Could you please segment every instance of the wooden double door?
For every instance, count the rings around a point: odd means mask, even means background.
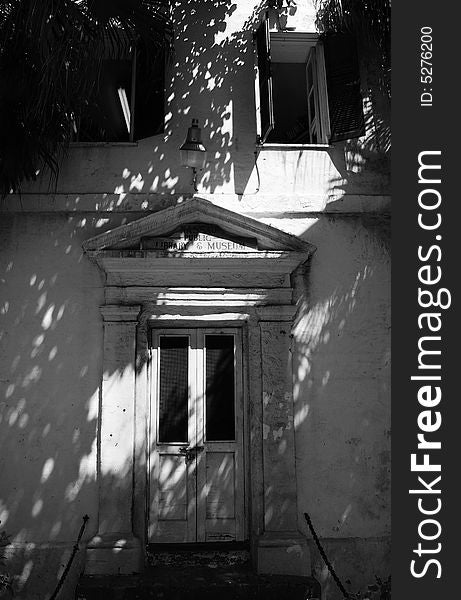
[[[245,503],[244,450],[242,359],[242,339],[240,329],[193,329],[152,330],[151,342],[151,429],[149,519],[149,541],[154,542],[190,542],[237,541],[245,539]]]

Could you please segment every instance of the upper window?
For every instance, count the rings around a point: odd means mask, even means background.
[[[164,59],[160,55],[152,65],[145,52],[135,48],[129,47],[120,53],[109,48],[102,62],[99,77],[95,82],[94,94],[89,98],[84,111],[75,119],[75,142],[131,142],[163,132],[164,120]]]
[[[324,144],[361,135],[364,127],[358,62],[354,38],[338,33],[321,40],[317,34],[292,32],[269,32],[269,22],[265,19],[256,32],[256,40],[258,57],[259,125],[259,141],[280,144]]]

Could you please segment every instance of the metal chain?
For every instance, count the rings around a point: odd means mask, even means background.
[[[89,519],[89,515],[84,515],[82,524],[75,544],[74,544],[72,553],[56,587],[56,588],[49,600],[55,600],[67,576],[75,556],[79,548],[79,544],[83,535],[86,525]]]
[[[352,598],[346,590],[343,585],[336,573],[333,567],[328,559],[326,554],[314,529],[311,519],[307,512],[303,513],[314,540],[321,555],[329,571],[338,587],[346,600],[351,600]]]

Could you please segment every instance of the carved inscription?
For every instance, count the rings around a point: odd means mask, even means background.
[[[223,231],[220,227],[207,224],[193,224],[184,226],[182,229],[175,232],[169,237],[146,237],[141,239],[141,249],[146,250],[156,250],[166,252],[246,252],[257,249],[257,243],[255,239],[232,236]]]

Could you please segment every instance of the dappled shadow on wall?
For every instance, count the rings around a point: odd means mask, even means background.
[[[11,535],[11,570],[16,576],[16,590],[26,594],[43,593],[45,585],[56,583],[67,561],[85,513],[90,517],[83,541],[90,539],[98,530],[98,489],[125,490],[132,486],[131,449],[124,460],[118,455],[114,466],[109,459],[97,474],[98,422],[100,416],[103,339],[102,322],[99,307],[105,303],[103,281],[98,270],[82,252],[82,241],[108,226],[105,218],[29,214],[18,217],[4,215],[2,222],[2,262],[0,268],[1,297],[0,310],[0,465],[2,476],[0,495],[0,529]],[[103,373],[106,386],[115,386],[136,368],[130,361],[116,370]],[[173,489],[178,474],[167,461],[160,481],[166,490]],[[217,469],[229,483],[229,457],[224,457]],[[215,493],[214,502],[221,502],[221,493],[228,494],[228,486],[221,489],[211,481]],[[114,215],[111,226],[124,223],[124,217]],[[165,300],[152,294],[149,302],[162,304]],[[101,529],[114,528],[114,523],[100,522]],[[145,455],[135,459],[145,465]],[[83,553],[78,558],[80,568]]]
[[[389,380],[390,359],[389,318],[389,225],[383,217],[365,217],[357,215],[346,218],[327,217],[308,230],[309,240],[319,245],[307,272],[299,274],[297,302],[300,308],[293,330],[295,348],[293,365],[294,385],[295,427],[297,446],[298,492],[298,511],[308,511],[318,534],[327,543],[332,538],[333,548],[341,547],[341,538],[357,538],[365,540],[373,536],[389,534],[390,415]],[[312,543],[313,567],[328,597],[335,592],[335,584]],[[341,577],[356,575],[362,571],[351,572],[350,565],[359,559],[353,553],[345,560],[341,553],[328,547],[330,558]],[[377,570],[390,568],[387,563],[375,566]],[[304,522],[303,529],[310,539],[310,534]],[[317,243],[317,236],[321,236],[323,243]],[[374,576],[373,572],[368,572],[371,581]]]
[[[0,275],[4,289],[0,310],[4,323],[0,340],[3,364],[1,374],[0,458],[3,477],[0,498],[0,527],[10,533],[18,549],[18,587],[40,580],[47,571],[56,580],[80,526],[82,516],[87,512],[91,518],[84,539],[90,539],[97,531],[98,482],[97,477],[97,441],[102,363],[102,324],[98,307],[104,303],[102,281],[98,272],[82,253],[81,242],[108,225],[105,219],[45,216],[5,219],[5,246],[10,241],[11,255],[6,254]],[[358,219],[345,227],[340,236],[333,221],[325,219],[312,226],[303,234],[311,241],[323,240],[312,262],[310,275],[299,280],[299,317],[292,332],[298,348],[294,363],[295,426],[298,449],[298,465],[304,481],[309,480],[309,493],[300,485],[300,509],[311,511],[323,537],[339,531],[358,513],[361,519],[373,519],[376,508],[361,493],[364,481],[373,478],[384,507],[388,483],[386,454],[381,454],[381,471],[369,452],[386,409],[384,374],[389,361],[387,340],[368,328],[377,312],[384,319],[376,324],[376,333],[386,320],[386,265],[387,249],[381,224]],[[121,467],[99,474],[109,486],[127,488],[126,471]],[[42,544],[51,543],[58,549],[46,565],[34,562],[34,550]],[[170,464],[161,477],[166,490],[173,489],[178,475]],[[339,414],[342,423],[355,423],[359,434],[351,435],[336,422]],[[115,381],[135,366],[129,363],[116,372],[106,374]],[[368,383],[383,393],[367,404]],[[323,494],[332,494],[332,508],[327,510],[320,504]],[[338,434],[319,441],[319,434],[333,429]],[[333,477],[322,477],[332,467],[340,466]],[[355,245],[357,238],[364,243],[360,253]],[[125,220],[114,216],[111,227]],[[226,473],[229,467],[224,461],[221,472]],[[363,359],[368,353],[374,357],[371,362]],[[285,450],[280,439],[280,454]]]
[[[254,80],[252,30],[259,16],[255,13],[242,22],[236,14],[237,5],[223,0],[202,2],[199,7],[191,9],[190,4],[181,3],[174,11],[174,20],[177,25],[177,46],[173,76],[171,86],[172,92],[171,103],[173,114],[166,128],[173,147],[181,143],[185,132],[183,123],[196,115],[203,124],[204,140],[208,150],[208,162],[204,170],[201,183],[203,191],[212,192],[233,180],[236,193],[243,193],[253,167],[252,153],[256,138],[255,110],[251,111],[253,100]],[[242,156],[241,148],[249,148],[248,156]],[[236,18],[234,29],[229,31],[230,23]],[[240,156],[244,159],[236,162],[236,156]]]
[[[348,194],[390,195],[390,158],[391,144],[390,111],[389,99],[379,88],[378,84],[372,80],[363,95],[364,136],[334,144],[329,153],[338,175],[330,179],[328,188],[329,204],[339,198]],[[370,206],[363,206],[362,210],[370,213]],[[344,204],[340,210],[347,212],[348,206]]]
[[[91,537],[97,527],[97,504],[98,486],[96,474],[97,439],[102,361],[102,328],[99,307],[103,302],[102,282],[98,272],[84,256],[81,247],[85,229],[98,230],[100,220],[47,215],[10,218],[4,215],[2,219],[5,235],[2,240],[11,246],[2,253],[0,319],[2,323],[0,334],[1,363],[0,380],[0,469],[2,476],[0,495],[0,529],[10,534],[12,544],[9,549],[15,569],[17,591],[32,581],[28,594],[43,580],[55,581],[69,555],[70,544],[75,540],[85,512],[91,517],[84,538]],[[115,487],[123,473],[118,473],[112,482]]]
[[[197,118],[202,129],[202,138],[208,152],[208,159],[203,171],[199,172],[198,191],[204,193],[225,192],[239,195],[256,191],[255,176],[251,177],[255,167],[256,118],[254,96],[254,52],[252,34],[263,4],[254,2],[255,10],[250,6],[243,9],[235,4],[221,0],[206,0],[193,6],[185,0],[174,4],[173,13],[175,48],[166,65],[166,109],[164,133],[138,140],[136,148],[125,144],[106,146],[88,145],[73,147],[63,164],[57,186],[57,192],[75,194],[77,188],[80,193],[116,194],[120,201],[116,206],[122,208],[129,203],[128,194],[161,193],[167,195],[193,193],[192,172],[180,164],[179,148],[183,143],[193,118]],[[29,193],[37,190],[37,186],[27,185],[24,189]],[[42,189],[47,188],[47,176],[43,177]]]

